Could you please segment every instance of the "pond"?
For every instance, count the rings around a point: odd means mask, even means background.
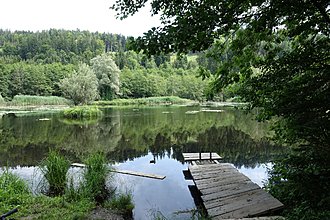
[[[255,182],[261,186],[267,177],[266,168],[274,157],[284,152],[283,148],[270,143],[267,139],[270,135],[267,123],[256,123],[253,115],[234,108],[224,107],[206,109],[198,106],[171,106],[167,107],[145,107],[105,108],[103,116],[100,120],[87,122],[74,122],[62,119],[60,114],[56,113],[17,115],[4,115],[0,121],[0,167],[8,166],[33,185],[32,178],[36,176],[35,166],[45,157],[50,149],[57,149],[72,161],[79,162],[90,153],[97,151],[104,151],[115,168],[167,176],[164,180],[158,180],[120,174],[115,174],[112,181],[118,190],[131,193],[135,204],[134,219],[152,219],[156,216],[164,216],[169,219],[190,219],[194,212],[196,206],[188,186],[193,184],[193,182],[185,180],[182,171],[187,169],[188,165],[183,162],[182,152],[190,152],[209,151],[216,152],[223,157],[223,161],[231,163]]]

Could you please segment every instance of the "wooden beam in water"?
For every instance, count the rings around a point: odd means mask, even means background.
[[[123,170],[118,170],[114,169],[116,170],[111,170],[111,172],[114,172],[124,174],[137,176],[149,178],[158,179],[162,180],[166,178],[167,177],[162,175],[148,174],[140,172],[133,171]]]
[[[123,174],[136,176],[149,178],[162,180],[166,178],[166,176],[153,174],[149,174],[140,172],[125,170],[110,169],[110,172],[120,173]],[[70,164],[75,167],[79,167],[83,168],[87,166],[85,164],[75,163]]]

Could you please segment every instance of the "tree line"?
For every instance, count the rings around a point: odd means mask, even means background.
[[[33,32],[0,30],[0,95],[7,100],[11,100],[16,95],[61,96],[72,99],[76,105],[96,100],[110,100],[116,98],[137,98],[157,96],[176,96],[196,100],[206,100],[208,90],[208,81],[198,77],[201,66],[210,69],[214,64],[213,60],[202,53],[197,53],[185,55],[167,54],[162,54],[151,56],[129,50],[125,47],[129,41],[127,37],[119,35],[76,30],[72,31],[51,29],[47,31]]]

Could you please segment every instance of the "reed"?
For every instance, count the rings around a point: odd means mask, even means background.
[[[8,103],[8,105],[17,106],[33,106],[52,105],[68,105],[72,104],[71,101],[68,100],[62,97],[52,96],[40,96],[22,95],[16,95],[11,102]]]
[[[103,204],[110,196],[110,189],[107,185],[107,180],[109,173],[109,168],[106,163],[106,158],[104,154],[100,153],[94,153],[89,156],[85,161],[86,167],[84,171],[83,176],[84,181],[82,187],[83,187],[85,196],[98,204]]]
[[[43,159],[39,167],[41,171],[49,185],[47,192],[48,195],[52,196],[56,196],[64,194],[67,184],[67,173],[69,169],[70,165],[70,163],[66,158],[62,156],[56,151],[50,151],[50,152],[47,158]]]
[[[125,218],[130,219],[133,217],[133,212],[132,212],[134,208],[133,199],[131,194],[120,194],[111,199],[110,203],[109,201],[109,205],[111,208],[116,210],[125,217]]]

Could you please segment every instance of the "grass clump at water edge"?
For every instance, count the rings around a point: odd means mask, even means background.
[[[102,116],[102,111],[96,107],[94,106],[77,106],[63,111],[63,116],[68,119],[93,119],[98,118]]]
[[[86,166],[83,175],[84,182],[82,188],[83,186],[85,196],[98,204],[102,204],[109,198],[111,193],[111,189],[107,185],[107,179],[110,171],[108,166],[106,162],[106,158],[104,154],[100,153],[96,153],[89,156],[85,161]]]
[[[108,204],[109,207],[113,209],[118,211],[121,214],[127,218],[132,218],[133,216],[132,217],[133,212],[132,211],[134,208],[133,199],[131,194],[121,194],[114,196],[112,199]]]
[[[48,186],[47,194],[53,196],[61,195],[64,194],[67,184],[67,173],[69,169],[70,165],[70,162],[65,158],[55,151],[50,151],[48,157],[43,160],[42,161],[39,167],[44,177],[47,181],[49,188]]]

